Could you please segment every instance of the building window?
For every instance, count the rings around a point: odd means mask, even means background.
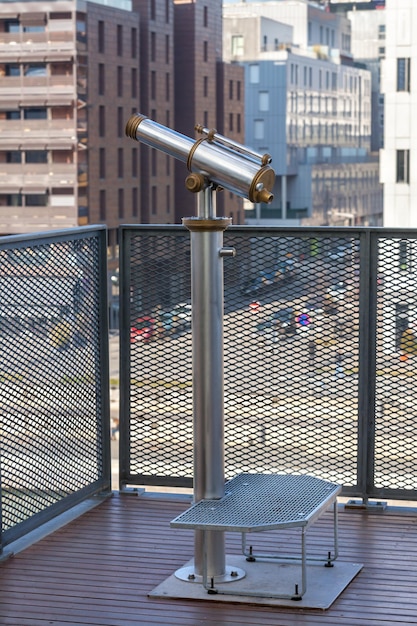
[[[151,62],[155,62],[156,60],[156,34],[155,32],[151,32],[150,47],[151,48],[150,53],[150,58]]]
[[[157,188],[155,185],[151,187],[151,211],[152,215],[155,215],[157,212]]]
[[[267,91],[261,91],[263,92],[259,92],[259,110],[262,111],[269,111],[270,107],[269,98],[269,92]]]
[[[118,178],[123,178],[124,174],[124,157],[123,148],[118,148],[118,155],[117,159],[118,163]]]
[[[233,99],[234,91],[234,85],[233,80],[229,80],[229,99],[231,100]]]
[[[136,147],[134,147],[133,149],[132,147],[132,152],[131,165],[132,171],[131,173],[133,178],[136,178],[138,175],[138,151]]]
[[[208,111],[204,111],[203,113],[203,117],[204,121],[203,122],[205,127],[208,128],[209,124],[208,113]]]
[[[124,216],[124,189],[119,187],[118,192],[118,218],[123,220]]]
[[[254,138],[257,140],[263,140],[264,138],[264,120],[254,120]]]
[[[30,108],[24,109],[24,119],[28,120],[35,119],[47,119],[47,111],[46,107],[42,107],[40,108]],[[12,118],[15,119],[17,118]]]
[[[203,58],[204,62],[207,62],[208,60],[208,41],[204,41],[203,44]]]
[[[124,120],[123,107],[118,107],[117,110],[117,133],[119,138],[123,137],[124,133]]]
[[[170,1],[172,0],[165,0],[165,19],[166,23],[169,23],[170,19]]]
[[[157,174],[157,153],[156,149],[151,149],[151,176],[156,176]]]
[[[410,66],[411,58],[397,58],[397,91],[405,91],[410,92]]]
[[[233,35],[231,39],[231,53],[233,57],[242,56],[243,56],[244,52],[244,39],[243,35]]]
[[[117,93],[118,97],[122,97],[123,95],[123,66],[118,66],[117,69]]]
[[[48,154],[47,150],[26,150],[24,154],[25,154],[25,163],[47,163],[48,161]]]
[[[20,76],[20,65],[18,64],[7,64],[5,67],[5,75],[9,77],[15,77]]]
[[[259,65],[257,64],[253,64],[249,65],[249,81],[251,84],[255,84],[259,83]]]
[[[98,68],[98,94],[100,95],[104,95],[105,93],[105,67],[103,63],[99,63]]]
[[[203,23],[204,27],[208,27],[208,7],[206,6],[204,6],[203,11]]]
[[[123,53],[123,29],[122,25],[117,25],[117,55],[122,57]]]
[[[234,128],[234,117],[232,112],[230,112],[229,115],[229,131],[232,132],[233,132]]]
[[[410,242],[406,240],[401,240],[399,243],[399,265],[401,270],[411,270],[411,249]]]
[[[151,71],[151,84],[150,95],[151,99],[155,99],[156,97],[156,73],[155,71]]]
[[[166,185],[166,212],[168,215],[171,211],[171,189],[170,185]]]
[[[131,28],[131,58],[136,58],[137,56],[137,29],[135,28]]]
[[[99,20],[101,21],[98,21],[98,52],[100,53],[104,53],[105,51],[105,26],[104,21]]]
[[[204,76],[203,81],[203,96],[206,97],[208,96],[208,77],[206,76]]]
[[[150,0],[150,18],[151,20],[155,20],[156,18],[156,0]]]
[[[99,218],[102,222],[106,221],[106,191],[104,190],[100,190],[99,195]]]
[[[239,102],[241,99],[241,81],[237,81],[237,96],[236,98]]]
[[[104,138],[105,134],[105,107],[102,105],[100,105],[99,108],[98,123],[99,129],[99,136]]]
[[[168,64],[170,60],[170,39],[169,35],[165,35],[165,60],[166,64]]]
[[[132,188],[132,214],[133,218],[138,216],[138,189],[136,188]]]
[[[99,151],[99,178],[103,180],[106,176],[106,169],[105,152],[105,148],[100,148]]]
[[[241,114],[239,113],[237,113],[237,133],[241,133]]]
[[[397,164],[397,170],[396,183],[404,183],[408,184],[410,181],[409,173],[410,159],[410,150],[397,150],[396,158]]]
[[[131,68],[131,97],[133,98],[137,98],[137,94],[138,92],[137,87],[138,83],[137,74],[137,68]]]
[[[169,101],[170,99],[170,74],[168,73],[166,73],[165,78],[165,97],[166,101]]]

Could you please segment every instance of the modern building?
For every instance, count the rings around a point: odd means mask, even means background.
[[[415,114],[417,99],[417,6],[413,0],[386,0],[386,22],[385,59],[382,65],[382,90],[385,100],[385,124],[384,147],[381,151],[381,181],[384,187],[384,226],[393,227],[417,227],[417,162],[415,148],[417,137],[417,129],[415,123]]]
[[[304,0],[271,1],[229,3],[224,6],[224,58],[245,66],[246,99],[245,103],[246,141],[259,151],[271,153],[277,177],[273,204],[268,206],[254,206],[246,214],[248,223],[271,224],[281,220],[288,224],[339,225],[376,225],[382,220],[382,197],[379,179],[377,154],[371,155],[371,75],[365,68],[354,63],[350,50],[350,24],[344,16],[333,14]]]
[[[137,92],[140,112],[161,124],[170,127],[174,124],[174,8],[171,0],[163,2],[144,0],[132,0],[133,10],[140,15],[140,53],[139,76],[137,83]],[[137,144],[140,152],[140,189],[141,223],[172,223],[176,222],[174,193],[175,181],[175,165],[172,158],[143,144]]]
[[[117,6],[105,6],[99,3],[70,0],[53,0],[46,2],[2,2],[0,9],[0,234],[40,231],[102,222],[108,225],[112,240],[118,223],[140,219],[139,189],[139,155],[134,152],[137,148],[126,143],[124,128],[127,118],[138,105],[139,49],[139,15],[131,13],[126,2],[117,2]]]
[[[174,0],[175,44],[175,129],[191,138],[196,136],[194,128],[197,123],[207,128],[213,128],[240,143],[244,142],[243,108],[244,104],[243,71],[240,67],[224,65],[222,55],[222,0]],[[186,166],[180,162],[176,162],[175,196],[176,222],[180,222],[183,217],[197,214],[197,197],[185,188],[184,182],[188,172]],[[243,223],[243,202],[241,198],[227,192],[218,194],[218,212],[232,217],[234,224]]]

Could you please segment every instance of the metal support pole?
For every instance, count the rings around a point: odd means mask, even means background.
[[[212,216],[212,189],[201,191],[199,212],[204,216],[184,219],[183,223],[191,231],[191,288],[192,296],[194,423],[194,501],[222,498],[224,494],[224,415],[223,314],[223,261],[220,253],[223,241],[223,232],[232,221],[228,218],[217,218]],[[207,562],[207,574],[209,578],[223,577],[226,571],[225,560],[224,532],[209,532],[206,538]],[[203,542],[202,531],[195,531],[195,555],[194,564],[196,576],[203,576]]]

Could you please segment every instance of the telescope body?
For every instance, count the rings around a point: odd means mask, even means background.
[[[221,136],[210,130],[206,137],[195,140],[162,125],[140,114],[135,114],[128,121],[126,127],[126,135],[153,148],[157,149],[187,164],[190,173],[200,175],[213,183],[255,203],[261,202],[270,203],[273,198],[272,190],[275,179],[275,171],[267,164],[271,158],[267,155],[258,155],[248,149],[245,153],[239,143],[234,150],[234,143],[230,140],[221,141]],[[200,191],[201,187],[190,177],[187,186],[190,191]]]

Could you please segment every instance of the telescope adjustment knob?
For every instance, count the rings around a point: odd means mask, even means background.
[[[207,180],[202,174],[198,173],[192,173],[187,176],[185,181],[185,185],[188,190],[194,193],[197,193],[203,190],[207,185]]]

